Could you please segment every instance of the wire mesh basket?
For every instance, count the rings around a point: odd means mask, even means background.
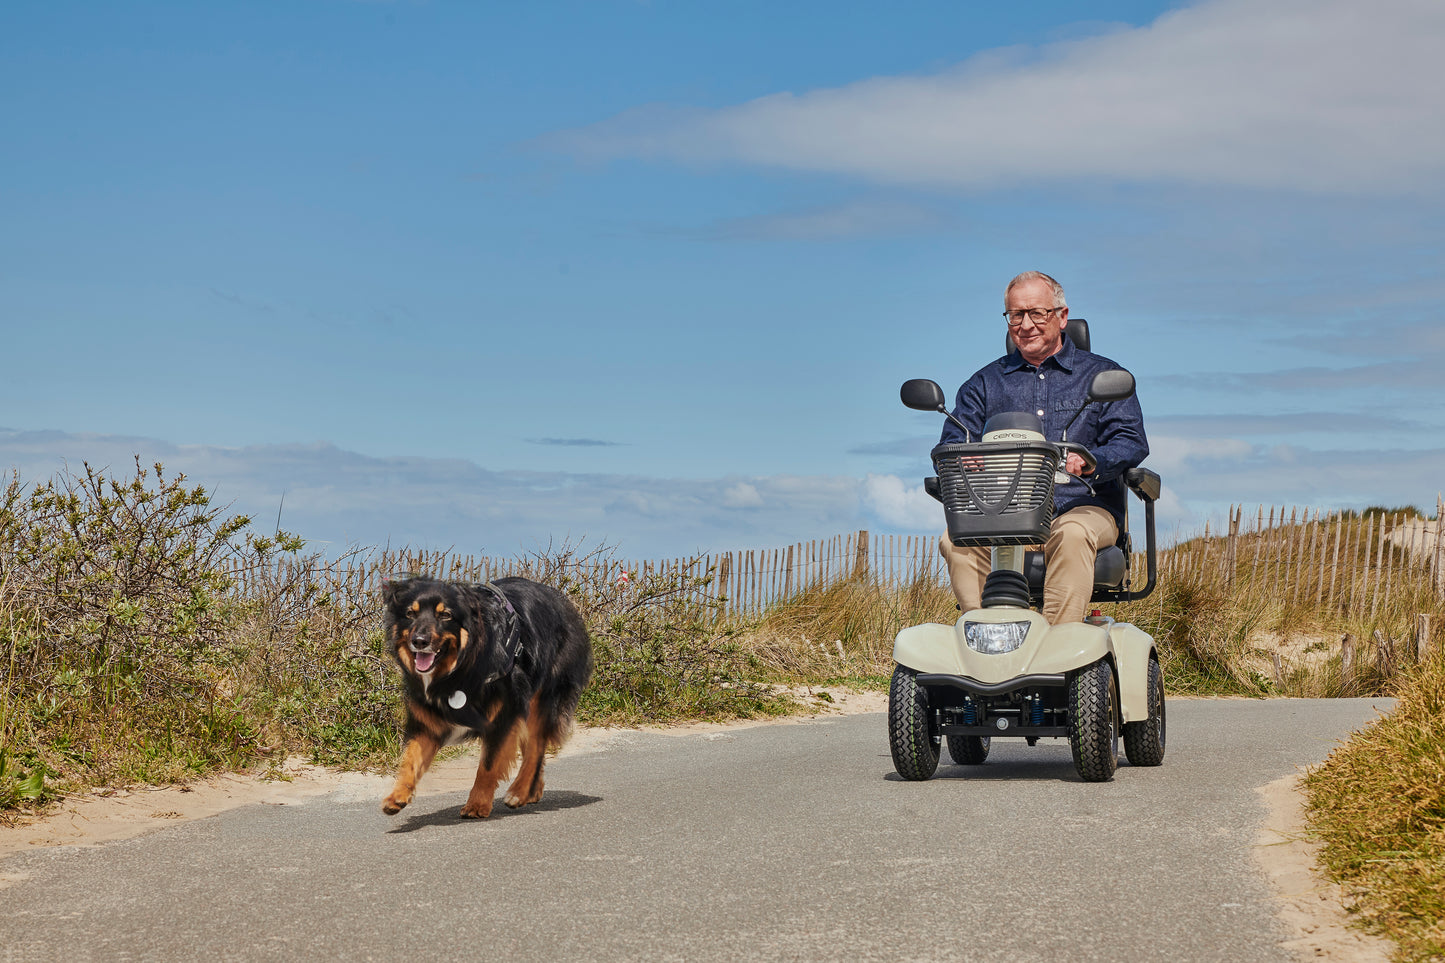
[[[1054,513],[1054,483],[1060,460],[1059,449],[1049,442],[1012,441],[966,444],[946,444],[935,447],[931,453],[937,475],[950,539],[957,546],[998,546],[1039,544],[1047,540]]]

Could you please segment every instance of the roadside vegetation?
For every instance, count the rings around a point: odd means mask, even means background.
[[[290,755],[329,765],[363,768],[388,764],[398,749],[402,714],[399,679],[382,642],[377,588],[332,578],[338,565],[305,555],[302,540],[286,532],[257,536],[248,517],[227,515],[205,489],[137,463],[133,473],[117,478],[89,467],[31,487],[12,476],[0,496],[0,816],[77,791],[130,784],[176,782],[224,770],[278,768]],[[786,713],[796,706],[788,694],[756,680],[756,662],[742,642],[743,627],[720,618],[705,574],[614,573],[565,547],[523,560],[523,573],[559,586],[571,596],[589,625],[596,652],[597,670],[578,710],[581,723],[629,725],[703,718],[722,719]],[[585,579],[576,573],[596,570],[607,575]]]
[[[1400,682],[1396,710],[1362,730],[1304,778],[1310,828],[1323,845],[1319,859],[1329,874],[1352,894],[1358,918],[1367,930],[1391,938],[1398,947],[1397,959],[1422,962],[1445,960],[1445,659],[1438,652]]]
[[[106,786],[183,781],[217,771],[278,769],[289,756],[355,769],[388,765],[399,748],[400,686],[380,636],[379,582],[336,577],[341,564],[306,554],[302,539],[282,531],[257,535],[251,520],[216,506],[205,489],[140,464],[117,478],[90,467],[32,486],[10,477],[0,500],[0,820],[68,794]],[[1138,602],[1103,607],[1106,615],[1135,623],[1159,641],[1169,687],[1176,694],[1267,696],[1398,695],[1400,708],[1344,745],[1307,779],[1311,817],[1331,873],[1358,891],[1363,921],[1400,942],[1403,960],[1439,959],[1445,948],[1445,619],[1431,569],[1413,546],[1383,537],[1414,510],[1376,508],[1268,528],[1264,533],[1206,536],[1173,546],[1154,594]],[[517,560],[517,572],[557,586],[574,600],[591,631],[598,665],[578,711],[582,724],[630,725],[785,714],[830,698],[829,687],[887,689],[893,636],[907,625],[958,618],[952,594],[931,576],[892,586],[864,576],[811,585],[748,620],[729,617],[705,565],[628,572],[605,550],[561,546]],[[366,549],[340,559],[366,570]]]

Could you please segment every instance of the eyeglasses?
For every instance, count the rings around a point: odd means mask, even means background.
[[[1036,324],[1042,322],[1061,309],[1061,306],[1048,309],[1029,309],[1010,312],[1006,310],[1003,314],[1009,327],[1016,327],[1020,325],[1026,320]]]

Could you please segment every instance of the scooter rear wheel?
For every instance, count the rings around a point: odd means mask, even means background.
[[[941,748],[941,739],[933,720],[933,713],[929,707],[927,692],[917,683],[915,672],[902,666],[896,666],[891,680],[888,711],[890,748],[896,771],[906,780],[915,781],[927,780],[933,775],[938,765]]]
[[[1111,666],[1107,660],[1101,660],[1075,672],[1069,679],[1069,740],[1075,766],[1083,780],[1089,782],[1111,781],[1117,768],[1119,735],[1117,686]]]
[[[947,742],[949,753],[955,763],[962,765],[979,765],[985,761],[989,752],[992,738],[987,736],[947,735]]]

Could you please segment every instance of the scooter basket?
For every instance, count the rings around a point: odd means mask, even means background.
[[[964,444],[945,444],[935,447],[931,453],[937,475],[950,539],[954,545],[972,547],[1040,544],[1048,538],[1054,513],[1054,483],[1060,459],[1059,449],[1049,442],[1011,441]]]

